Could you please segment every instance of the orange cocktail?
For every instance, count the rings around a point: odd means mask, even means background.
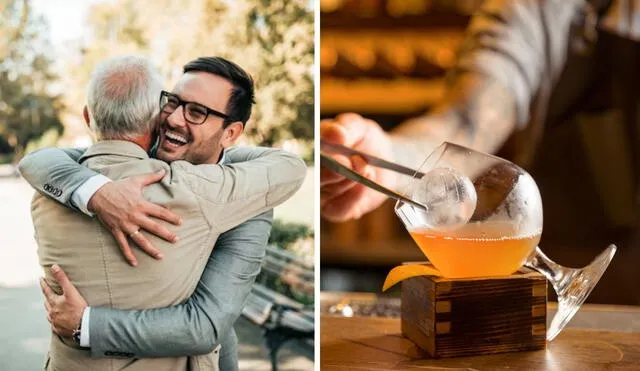
[[[408,231],[423,252],[444,277],[453,278],[475,277],[508,275],[517,271],[537,245],[540,239],[540,233],[522,236],[514,236],[512,227],[506,223],[497,223],[486,222],[482,223],[469,223],[453,231],[446,232],[433,230],[426,228],[413,228]]]
[[[432,264],[408,263],[392,268],[384,283],[383,291],[408,278],[424,276],[443,276],[449,278],[464,278],[511,275],[523,266],[537,270],[549,280],[558,296],[558,309],[548,328],[547,341],[553,340],[575,314],[586,299],[609,265],[617,249],[615,245],[610,245],[587,266],[575,269],[562,266],[549,259],[538,246],[543,225],[542,201],[536,182],[526,171],[509,161],[451,143],[443,143],[432,152],[413,176],[412,182],[405,195],[411,202],[399,197],[394,209],[398,217]]]

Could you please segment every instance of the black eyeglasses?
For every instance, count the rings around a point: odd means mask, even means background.
[[[183,115],[185,120],[190,123],[196,125],[200,125],[204,123],[210,113],[226,120],[231,118],[227,115],[198,103],[185,101],[181,99],[176,95],[162,90],[160,97],[160,107],[161,111],[167,114],[173,113],[179,106],[183,106]]]

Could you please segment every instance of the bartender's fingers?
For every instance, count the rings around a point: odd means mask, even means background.
[[[356,155],[347,157],[342,155],[333,155],[332,157],[335,161],[348,168],[366,177],[370,178],[374,175],[373,168],[361,157]],[[340,182],[346,178],[344,176],[335,173],[325,167],[321,167],[321,187],[327,185]]]
[[[340,114],[334,119],[323,120],[321,123],[320,132],[321,139],[328,142],[342,145],[351,148],[356,148],[357,145],[362,142],[370,124],[359,115],[352,113]],[[327,181],[331,181],[330,174],[325,174]],[[332,154],[330,149],[327,154]],[[331,157],[339,157],[335,155]]]
[[[320,193],[320,207],[322,208],[326,204],[336,199],[342,199],[342,196],[348,193],[352,189],[360,184],[344,177],[342,181],[321,186]],[[364,160],[359,157],[355,156],[351,158],[353,159],[354,170],[367,178],[375,181],[374,174],[372,168],[366,164]]]
[[[344,145],[346,140],[346,133],[343,127],[337,125],[335,120],[322,120],[321,125],[320,134],[322,139],[332,143],[340,144]],[[340,181],[344,179],[344,177],[321,166],[320,174],[321,184],[332,183]],[[329,155],[338,162],[348,167],[351,167],[349,159],[345,156],[329,152],[325,153],[325,154]]]
[[[327,185],[322,186],[320,191],[321,199],[321,206],[327,202],[335,198],[340,196],[356,185],[357,183],[352,181],[348,179],[343,179],[342,181],[335,183]]]
[[[332,197],[325,193],[324,199],[321,191],[321,214],[328,220],[336,222],[340,222],[352,219],[358,219],[365,213],[369,212],[378,206],[379,202],[373,199],[379,194],[377,192],[361,184],[353,182],[353,186],[339,190],[335,190]],[[378,181],[375,177],[375,172],[371,166],[369,166],[365,160],[358,156],[351,156],[352,162],[355,171],[369,179],[374,181]],[[326,189],[328,186],[322,187]]]
[[[340,196],[354,186],[357,183],[343,177],[341,180],[333,182],[327,182],[321,183],[321,199],[324,198],[325,200]],[[351,156],[350,167],[356,172],[371,180],[375,181],[373,168],[367,164],[365,160],[358,156]]]
[[[367,192],[370,191],[364,185],[356,184],[356,185],[343,194],[328,201],[321,207],[321,214],[326,219],[333,222],[342,222],[353,219],[357,219],[361,217],[363,213],[363,209],[362,204],[365,199]]]
[[[344,180],[345,178],[341,175],[330,170],[323,166],[321,166],[320,171],[320,183],[321,187],[325,185],[330,184],[336,183]],[[342,165],[348,168],[353,169],[352,161],[349,157],[342,155],[337,155],[335,154],[330,157]]]
[[[348,144],[348,134],[347,130],[344,125],[339,122],[335,119],[327,119],[321,121],[320,128],[320,136],[322,140],[335,144],[346,145]]]
[[[322,120],[320,130],[320,137],[325,141],[345,146],[351,148],[355,148],[366,139],[367,134],[372,127],[378,126],[370,120],[365,119],[358,114],[350,113],[346,113],[337,116],[334,120]]]
[[[331,134],[335,135],[342,140],[341,144],[351,148],[357,148],[363,141],[367,140],[367,132],[373,127],[378,127],[375,123],[370,120],[366,119],[359,115],[354,113],[345,113],[337,116],[334,120],[334,124],[331,128]]]
[[[334,143],[340,144],[346,147],[351,148],[369,153],[373,155],[380,155],[380,145],[384,144],[375,139],[379,138],[381,129],[378,124],[353,113],[348,113],[339,115],[334,120],[326,120],[322,123],[320,133],[323,140]],[[321,173],[321,179],[326,182],[330,182],[338,175],[326,173]],[[331,149],[326,152],[331,153]]]

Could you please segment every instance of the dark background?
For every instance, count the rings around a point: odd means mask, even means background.
[[[446,71],[455,63],[455,56],[471,16],[482,1],[350,1],[321,1],[321,117],[328,118],[343,112],[356,112],[377,121],[386,129],[391,129],[408,118],[429,110],[442,94]],[[611,265],[587,301],[597,303],[640,305],[640,252],[634,175],[622,165],[628,162],[628,138],[613,117],[607,125],[595,124],[580,117],[568,117],[553,125],[548,125],[534,158],[526,167],[538,184],[544,205],[544,226],[540,246],[550,258],[565,266],[580,267],[587,264],[610,243],[617,243],[618,251]],[[425,260],[423,256],[393,212],[393,202],[387,202],[384,206],[356,221],[336,224],[321,220],[321,289],[328,291],[357,291],[380,292],[385,276],[392,267],[404,261]],[[550,286],[550,300],[556,299]]]

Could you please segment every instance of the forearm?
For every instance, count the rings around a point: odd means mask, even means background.
[[[269,172],[269,189],[266,198],[266,204],[269,209],[277,206],[288,199],[300,189],[306,176],[306,166],[303,160],[298,156],[283,150],[278,150],[277,161],[265,163]]]
[[[227,164],[240,164],[236,168],[236,173],[244,172],[246,168],[252,167],[248,164],[242,165],[243,162],[255,162],[260,167],[267,170],[267,178],[263,180],[269,187],[267,190],[266,203],[268,208],[275,207],[288,198],[297,191],[304,180],[306,175],[306,166],[300,157],[284,150],[264,147],[244,146],[230,148],[226,150],[225,155]],[[261,181],[258,179],[250,179],[247,177],[246,181]]]
[[[236,146],[225,149],[225,155],[226,163],[238,163],[253,160],[269,154],[271,152],[275,149],[265,147],[249,146]]]
[[[116,352],[132,352],[136,358],[149,357],[163,357],[186,356],[206,354],[212,351],[226,333],[222,326],[207,315],[206,308],[202,306],[201,300],[196,293],[184,304],[173,307],[140,311],[128,311],[99,307],[92,307],[90,321],[90,343],[93,357],[107,357],[107,351]],[[110,329],[105,332],[99,329]]]
[[[104,308],[92,308],[90,322],[90,342],[93,356],[104,357],[104,351],[118,351],[134,353],[136,357],[158,357],[206,354],[216,347],[230,332],[234,322],[240,314],[255,278],[259,272],[271,226],[273,212],[269,211],[249,220],[236,228],[221,235],[211,255],[196,289],[194,293],[185,303],[172,307],[139,311],[126,311]]]
[[[401,126],[393,133],[396,161],[417,168],[430,152],[443,141],[451,141],[489,153],[497,151],[511,133],[517,128],[526,125],[530,117],[529,111],[542,86],[547,91],[564,68],[571,23],[586,5],[583,1],[550,0],[542,2],[531,0],[487,0],[475,15],[468,29],[457,63],[448,76],[448,88],[444,98],[437,106],[436,113],[411,120]]]
[[[449,91],[441,104],[430,114],[407,121],[391,132],[392,146],[395,161],[412,168],[418,169],[432,151],[444,141],[452,142],[487,153],[494,153],[499,149],[516,128],[515,105],[512,95],[498,82],[484,75],[468,73],[460,76]],[[402,185],[401,180],[398,184]]]
[[[222,165],[193,165],[183,161],[174,161],[171,165],[176,179],[183,176],[185,184],[189,185],[194,194],[200,198],[202,210],[208,221],[218,232],[225,232],[251,218],[277,206],[292,196],[301,186],[306,176],[306,166],[300,157],[280,149],[263,148],[260,156],[249,161]]]
[[[22,159],[19,164],[19,169],[22,175],[29,184],[40,193],[44,194],[69,207],[77,209],[71,202],[71,197],[75,190],[92,177],[97,174],[92,170],[78,164],[77,161],[85,150],[79,149],[68,149],[47,148],[31,153]]]

